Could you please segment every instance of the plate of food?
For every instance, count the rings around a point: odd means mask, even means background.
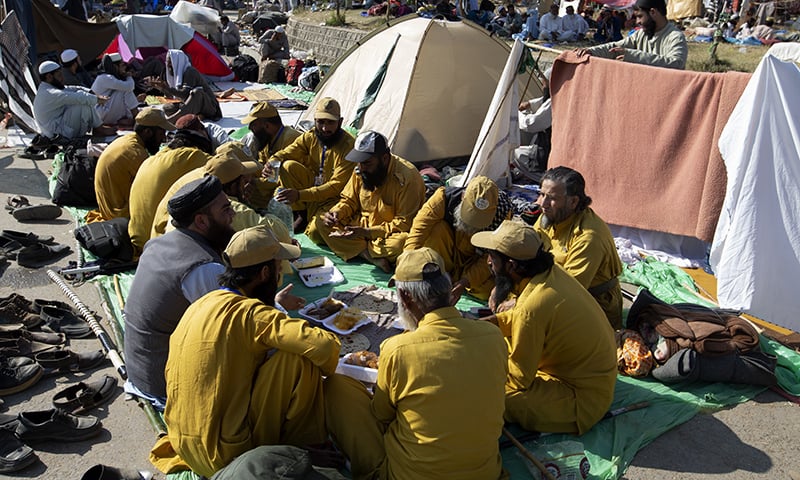
[[[340,310],[336,313],[328,317],[323,321],[323,325],[330,330],[343,335],[350,334],[362,326],[372,321],[366,314],[359,309],[350,307],[347,307]]]
[[[307,305],[298,311],[298,313],[301,317],[318,323],[322,323],[336,316],[339,312],[348,306],[336,298],[326,297],[318,300],[312,303]]]
[[[336,370],[337,373],[344,374],[360,381],[371,383],[375,383],[377,380],[379,358],[377,354],[364,350],[350,353],[341,358]]]
[[[371,344],[370,340],[365,335],[358,333],[353,333],[345,335],[337,335],[340,341],[341,346],[340,351],[340,357],[354,352],[368,349]]]
[[[315,287],[328,284],[342,283],[345,279],[342,273],[327,256],[317,256],[315,257],[303,258],[293,261],[292,264],[301,280],[307,287]]]
[[[362,285],[343,292],[336,292],[335,297],[345,302],[350,306],[357,308],[369,316],[375,316],[379,314],[388,314],[396,312],[396,296],[394,291],[380,288],[374,285]]]

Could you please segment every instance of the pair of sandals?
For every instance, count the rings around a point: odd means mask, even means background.
[[[52,220],[61,216],[63,212],[61,208],[52,204],[47,204],[31,205],[28,199],[20,194],[7,198],[7,204],[5,208],[9,211],[16,220],[20,222],[42,220]]]

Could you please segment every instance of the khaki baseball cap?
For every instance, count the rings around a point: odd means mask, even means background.
[[[136,115],[135,120],[136,124],[139,125],[149,127],[159,127],[165,130],[170,131],[176,130],[176,126],[167,120],[163,110],[152,107],[145,107]]]
[[[261,167],[256,161],[241,161],[239,157],[231,151],[226,153],[219,153],[209,159],[203,168],[206,174],[216,176],[223,185],[231,182],[243,175],[254,175],[261,171]]]
[[[510,220],[504,220],[496,230],[476,233],[471,238],[472,245],[479,248],[497,251],[511,258],[518,260],[530,260],[536,258],[538,250],[542,244],[542,240],[532,226],[520,221]]]
[[[260,225],[242,230],[234,234],[224,252],[223,257],[229,266],[236,268],[241,268],[260,264],[274,259],[283,260],[299,258],[301,252],[300,248],[294,245],[279,242],[275,235],[267,226]]]
[[[499,193],[498,188],[495,182],[489,178],[484,176],[477,176],[469,182],[463,194],[460,211],[462,220],[468,225],[476,229],[484,229],[491,225],[497,210]]]
[[[259,102],[254,105],[250,111],[241,121],[242,124],[246,125],[259,118],[273,118],[279,116],[279,114],[276,108],[267,102]]]
[[[397,259],[397,263],[395,273],[391,280],[406,282],[428,280],[436,278],[445,273],[444,261],[438,252],[428,247],[424,247],[414,250],[404,251]]]
[[[249,149],[242,142],[236,141],[230,141],[218,146],[215,153],[218,155],[223,154],[232,154],[238,158],[242,162],[252,161],[253,157],[250,153]]]
[[[341,117],[341,111],[339,103],[335,99],[328,97],[324,97],[317,103],[314,118],[317,119],[326,119],[338,121]]]

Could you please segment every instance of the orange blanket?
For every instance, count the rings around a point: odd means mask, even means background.
[[[694,237],[711,242],[725,195],[726,173],[717,143],[722,130],[751,75],[735,72],[719,74],[672,70],[592,57],[578,57],[572,52],[564,52],[555,62],[551,79],[553,120],[552,149],[548,166],[566,165],[577,170],[586,178],[587,194],[593,198],[592,208],[608,223]]]

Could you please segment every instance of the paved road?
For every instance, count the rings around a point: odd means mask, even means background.
[[[800,479],[800,454],[797,444],[800,427],[800,407],[769,392],[746,404],[712,414],[702,414],[662,436],[639,453],[623,478],[630,480],[671,479],[701,480],[710,479]],[[134,401],[127,401],[121,391],[112,403],[93,412],[104,424],[104,431],[97,438],[77,443],[53,442],[32,445],[42,461],[21,472],[3,478],[79,479],[88,468],[99,463],[121,467],[153,470],[148,460],[148,453],[156,436]],[[0,152],[0,202],[4,203],[9,195],[24,194],[32,203],[47,202],[46,180],[50,167],[50,160],[33,161],[13,156],[14,150],[3,148]],[[116,375],[110,364],[106,367],[91,372],[43,379],[30,390],[4,398],[4,413],[47,409],[55,392],[78,381],[99,379],[103,374]],[[60,290],[47,278],[44,269],[30,270],[12,264],[0,268],[0,297],[16,292],[30,298],[66,299]],[[0,212],[0,228],[55,236],[57,242],[74,245],[71,219],[66,215],[52,223],[20,224],[4,212]],[[83,302],[98,312],[103,311],[94,285],[86,284],[73,289]],[[100,349],[97,339],[71,341],[70,348],[80,352]],[[76,259],[74,254],[56,263],[61,267],[70,259]]]

